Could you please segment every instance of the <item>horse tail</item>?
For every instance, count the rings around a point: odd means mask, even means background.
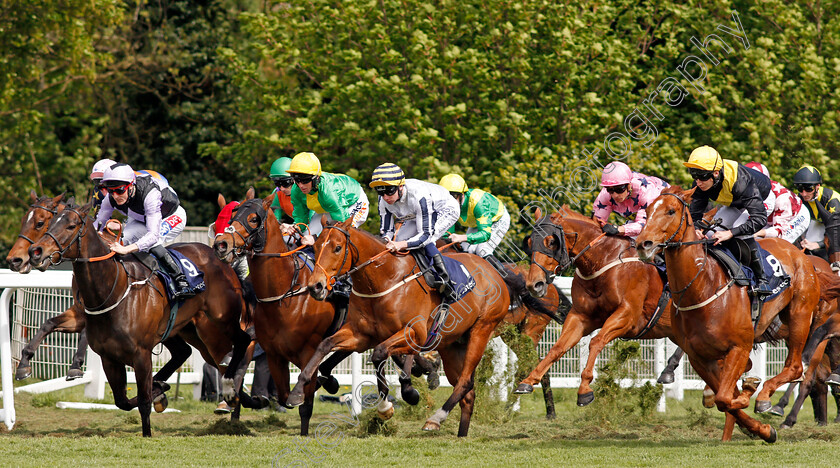
[[[820,285],[820,300],[826,301],[830,301],[837,298],[840,298],[840,277],[835,274],[831,274],[820,270],[816,270]]]
[[[804,348],[802,356],[804,362],[809,362],[819,344],[823,341],[834,337],[838,335],[838,318],[832,314],[823,324],[812,331]]]
[[[503,277],[509,293],[511,303],[520,303],[530,310],[547,316],[562,325],[569,308],[564,309],[565,303],[568,303],[568,299],[557,289],[560,299],[557,311],[551,310],[549,301],[538,299],[531,296],[526,287],[526,282],[523,275],[513,272],[508,265],[504,265],[505,273]]]

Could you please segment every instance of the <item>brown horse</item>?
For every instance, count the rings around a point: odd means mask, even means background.
[[[793,427],[796,423],[799,412],[806,398],[811,396],[814,416],[819,426],[824,426],[828,424],[827,411],[827,401],[828,387],[826,381],[833,369],[840,365],[840,341],[836,338],[832,338],[828,343],[819,365],[811,365],[805,372],[805,380],[799,384],[799,393],[788,415],[780,427],[782,429]],[[786,392],[776,405],[770,410],[772,414],[783,416],[785,408],[796,385],[790,384]],[[840,389],[832,385],[832,392],[838,407],[838,414],[834,421],[840,423]]]
[[[608,343],[618,338],[633,339],[674,338],[671,326],[670,302],[658,307],[664,285],[660,275],[653,265],[639,261],[629,237],[619,236],[604,237],[599,223],[572,210],[564,205],[562,211],[537,221],[532,238],[532,258],[527,284],[532,294],[539,297],[553,281],[553,272],[573,264],[577,269],[572,284],[572,307],[567,316],[560,336],[548,354],[533,371],[516,389],[516,393],[530,393],[550,367],[585,336],[600,328],[600,332],[590,341],[588,358],[581,377],[577,400],[578,406],[586,406],[594,400],[594,393],[590,385],[594,377],[593,369],[598,355]]]
[[[71,258],[80,295],[86,309],[86,327],[91,348],[101,356],[103,367],[114,395],[116,405],[125,410],[132,409],[134,404],[126,395],[126,364],[135,368],[138,391],[136,405],[140,411],[143,436],[151,437],[151,429],[149,416],[154,395],[151,368],[151,351],[170,329],[175,334],[192,323],[193,316],[203,313],[219,326],[234,344],[233,360],[225,373],[227,377],[241,376],[247,363],[243,358],[251,338],[240,327],[240,319],[247,310],[236,275],[229,267],[216,259],[210,248],[202,244],[176,244],[171,246],[189,258],[204,274],[206,290],[183,302],[170,321],[170,305],[162,292],[165,285],[155,275],[147,275],[148,269],[139,262],[112,255],[107,245],[93,229],[93,219],[88,216],[92,202],[78,208],[71,203],[54,217],[44,237],[29,248],[30,264],[41,269],[49,263]],[[201,329],[195,332],[201,339]]]
[[[656,252],[664,250],[668,278],[674,297],[674,313],[672,322],[677,344],[686,352],[693,367],[715,394],[715,403],[719,410],[727,413],[723,441],[729,440],[736,421],[743,429],[769,442],[776,441],[776,431],[768,424],[761,424],[743,411],[749,404],[750,397],[756,390],[756,384],[745,380],[742,391],[738,391],[736,383],[749,366],[749,354],[755,340],[763,335],[775,318],[779,317],[787,328],[788,355],[781,373],[767,381],[756,399],[756,411],[763,412],[771,408],[770,397],[779,385],[790,382],[802,374],[801,354],[819,301],[822,276],[817,274],[808,258],[786,241],[771,239],[761,241],[762,247],[771,252],[791,278],[791,286],[766,303],[759,320],[754,329],[750,314],[750,300],[745,287],[734,286],[722,266],[707,255],[708,242],[697,237],[688,208],[695,189],[674,193],[666,189],[647,209],[647,223],[636,240],[639,257],[650,260]]]
[[[301,254],[295,254],[287,248],[280,225],[270,209],[273,195],[263,200],[254,198],[254,189],[249,189],[244,202],[235,208],[230,224],[233,231],[218,235],[213,243],[216,257],[228,262],[233,261],[235,255],[245,253],[258,302],[254,315],[254,323],[257,340],[265,351],[271,373],[279,393],[278,401],[285,406],[290,390],[289,362],[301,368],[309,362],[320,342],[336,329],[336,308],[331,302],[317,301],[309,295],[306,286],[311,274]],[[300,409],[301,434],[307,436],[318,382],[314,380],[306,386],[304,402]],[[339,383],[331,376],[321,380],[334,394]],[[332,359],[336,364],[350,353]]]
[[[386,253],[385,244],[379,239],[344,222],[326,227],[315,244],[316,268],[308,283],[310,293],[317,299],[324,299],[334,278],[340,274],[352,277],[353,289],[347,321],[338,332],[322,341],[310,361],[302,371],[289,399],[289,404],[298,405],[303,401],[303,389],[312,381],[319,362],[331,351],[358,352],[375,347],[371,358],[377,369],[392,354],[418,354],[426,342],[433,314],[439,307],[441,296],[418,280],[417,264],[412,256],[398,256]],[[476,288],[451,306],[434,348],[440,353],[447,378],[454,384],[452,396],[426,422],[423,430],[437,430],[457,402],[462,407],[458,436],[467,436],[475,398],[474,371],[494,330],[507,313],[510,301],[504,281],[497,271],[483,259],[469,254],[447,255],[462,262],[475,279]],[[378,384],[381,399],[377,408],[381,413],[394,410],[386,398],[388,391],[387,385],[380,379]]]
[[[170,351],[171,359],[153,377],[154,382],[164,382],[188,359],[192,352],[187,343],[191,344],[201,353],[205,360],[219,366],[225,356],[232,348],[232,342],[220,330],[218,326],[201,313],[193,317],[193,324],[184,328],[175,336],[170,337],[162,343]],[[74,300],[73,304],[62,313],[44,322],[36,334],[24,347],[16,372],[16,379],[21,380],[31,376],[32,368],[30,362],[41,342],[52,332],[80,333],[79,343],[67,376],[67,381],[83,376],[81,369],[88,344],[87,338],[84,332],[86,322],[83,303],[79,300]],[[7,258],[10,268],[21,273],[28,273],[31,269],[28,250],[30,246],[42,238],[55,214],[63,210],[65,205],[62,194],[53,198],[45,196],[38,198],[35,192],[30,192],[30,210],[24,215],[20,233]],[[155,390],[155,411],[162,411],[166,406],[165,394],[158,393],[166,388],[165,384],[157,383]],[[70,292],[74,298],[79,298],[78,288],[74,278]],[[199,329],[204,341],[198,338]],[[226,366],[221,365],[220,369],[224,373]]]

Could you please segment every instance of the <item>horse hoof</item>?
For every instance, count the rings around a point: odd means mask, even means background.
[[[839,375],[835,373],[831,373],[825,381],[826,384],[834,386],[840,386],[840,375]]]
[[[66,381],[69,381],[81,378],[84,374],[82,370],[76,368],[72,368],[68,370],[66,377]]]
[[[746,377],[743,381],[742,386],[742,390],[746,392],[754,393],[757,389],[761,382],[761,379],[756,377]]]
[[[434,371],[432,371],[427,377],[427,382],[429,390],[433,390],[439,387],[440,383],[440,378],[438,372]]]
[[[547,413],[546,415],[546,419],[548,420],[552,420],[556,419],[556,414],[552,412],[553,413]]]
[[[777,432],[775,429],[771,427],[771,432],[768,438],[763,440],[768,443],[775,443],[777,439]]]
[[[386,421],[392,418],[395,412],[393,405],[385,411],[381,411],[377,410],[377,415],[381,420]]]
[[[31,366],[22,367],[18,366],[15,376],[16,380],[23,380],[31,376],[32,374],[32,370]]]
[[[153,401],[153,406],[156,413],[162,413],[168,406],[168,399],[166,394],[161,394],[156,397]]]
[[[420,397],[419,393],[416,389],[412,388],[410,390],[401,392],[402,399],[407,403],[412,406],[416,406],[420,401]]]
[[[756,400],[754,412],[758,414],[765,413],[769,411],[771,409],[772,405],[770,401],[768,400]]]
[[[216,409],[214,411],[215,414],[223,415],[224,414],[228,414],[232,411],[231,410],[230,406],[225,401],[221,401],[218,405]]]
[[[304,400],[302,393],[299,394],[294,392],[288,396],[286,403],[286,408],[293,408],[302,405]]]
[[[533,386],[529,384],[524,383],[520,383],[516,389],[514,390],[514,394],[529,394],[533,392]]]
[[[705,408],[715,408],[715,393],[711,390],[703,389],[703,396],[702,403]]]
[[[784,416],[784,409],[777,405],[775,405],[771,407],[771,408],[768,412],[769,414],[777,416]]]
[[[427,420],[422,429],[422,430],[427,431],[439,431],[441,426],[440,427],[440,423],[434,421],[428,420]]]
[[[335,377],[331,375],[327,376],[318,376],[318,382],[324,390],[331,394],[336,394],[338,391],[340,386],[339,383]]]
[[[235,397],[234,383],[233,379],[223,377],[221,380],[222,382],[222,390],[221,394],[223,399],[229,402],[233,400]],[[164,383],[167,387],[169,385]]]
[[[661,384],[670,384],[674,382],[675,378],[674,374],[671,372],[663,372],[658,379],[657,382]]]
[[[786,424],[788,423],[782,423],[784,424],[780,425],[780,429],[788,429],[792,427],[793,426]]]
[[[577,405],[580,407],[586,406],[593,402],[595,398],[594,396],[594,392],[591,391],[583,394],[578,394],[577,399]]]

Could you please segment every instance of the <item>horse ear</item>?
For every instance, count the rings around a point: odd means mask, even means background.
[[[352,224],[353,219],[349,218],[343,222],[339,223],[338,224],[339,227],[345,230],[349,230],[352,226]]]
[[[227,204],[224,196],[220,193],[219,192],[217,199],[217,203],[220,209],[223,209]]]
[[[64,192],[59,195],[55,197],[52,199],[53,203],[58,204],[61,202],[65,195],[65,193]]]
[[[30,194],[30,199],[31,203],[34,203],[36,200],[37,202],[37,195],[34,189],[31,189]]]
[[[248,191],[246,192],[245,201],[250,200],[255,198],[255,191],[254,187],[249,187]]]
[[[262,206],[264,210],[268,211],[271,207],[274,201],[275,194],[273,191],[271,194],[263,199],[262,200]],[[280,209],[282,208],[277,208]]]
[[[71,197],[67,200],[67,205],[74,206],[75,204],[75,196]]]
[[[680,196],[685,202],[686,203],[690,203],[695,192],[697,188],[696,185],[694,188],[681,192]]]
[[[541,219],[543,217],[541,208],[537,207],[535,210],[534,215],[534,219],[537,220]]]

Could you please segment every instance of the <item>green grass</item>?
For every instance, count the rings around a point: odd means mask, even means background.
[[[808,401],[795,428],[779,431],[779,441],[772,445],[749,439],[736,430],[732,443],[720,443],[724,417],[718,411],[701,408],[699,392],[688,392],[685,401],[668,400],[668,412],[644,417],[621,415],[606,418],[598,400],[586,408],[575,407],[575,390],[555,390],[558,419],[545,421],[541,390],[522,398],[522,410],[498,424],[496,418],[475,416],[467,439],[456,438],[459,414],[457,406],[438,433],[421,432],[422,417],[401,418],[400,406],[385,435],[371,435],[359,429],[367,422],[363,415],[357,427],[350,423],[346,406],[317,402],[309,439],[297,436],[300,426],[297,410],[282,412],[242,410],[242,426],[231,427],[227,417],[212,414],[214,404],[185,399],[174,401],[174,389],[169,392],[171,407],[181,409],[182,413],[152,414],[153,439],[141,438],[138,412],[62,410],[55,408],[54,401],[84,401],[81,387],[39,396],[17,394],[17,425],[13,431],[0,434],[1,463],[5,466],[127,466],[265,466],[269,465],[374,466],[565,466],[833,466],[836,441],[840,440],[840,423],[817,428]],[[430,393],[438,407],[451,390],[443,388]],[[778,427],[780,418],[760,417]],[[190,386],[183,386],[180,395],[192,395]]]

